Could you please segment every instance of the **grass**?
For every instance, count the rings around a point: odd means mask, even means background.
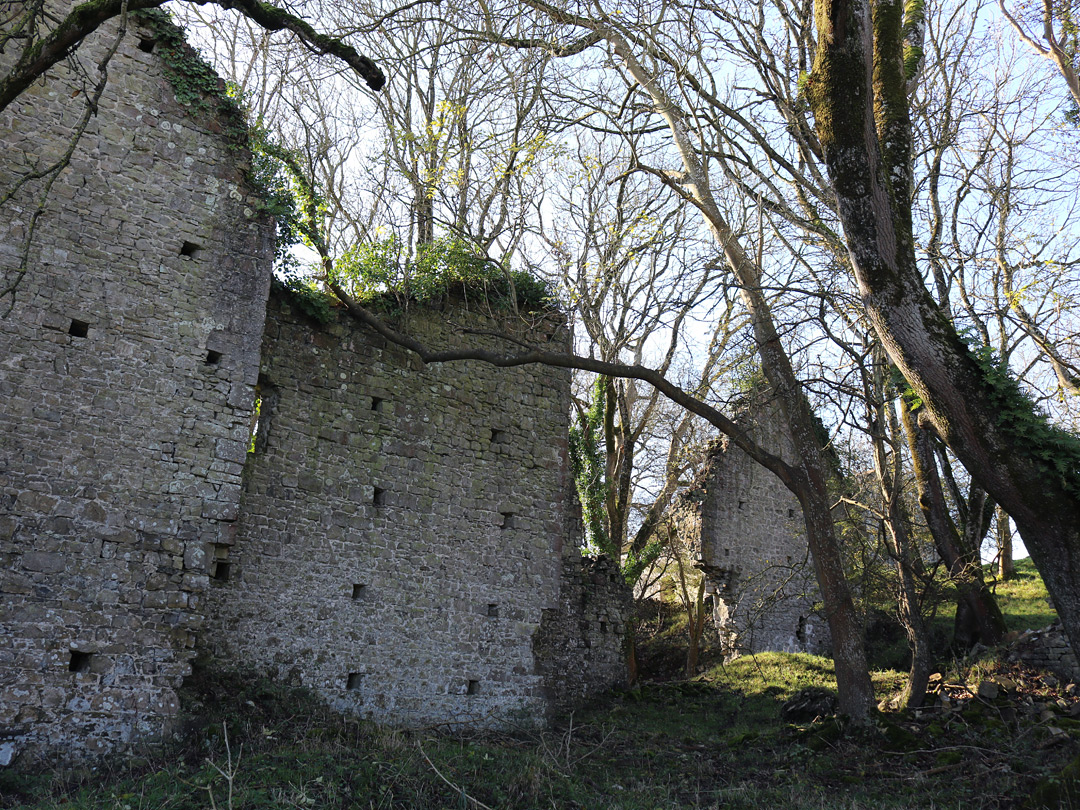
[[[145,754],[112,771],[30,776],[0,773],[0,806],[42,810],[202,810],[206,808],[372,808],[492,810],[657,810],[670,808],[832,810],[923,808],[1021,808],[1037,788],[1053,798],[1032,806],[1074,806],[1059,786],[1073,783],[1060,775],[1073,759],[1080,762],[1080,722],[1068,716],[1077,699],[1049,688],[1039,675],[990,660],[942,677],[953,691],[952,708],[936,705],[921,712],[878,715],[868,727],[854,727],[832,718],[798,725],[780,721],[782,703],[805,687],[836,688],[829,660],[812,656],[770,653],[713,666],[693,680],[652,683],[602,699],[546,731],[499,734],[437,729],[402,732],[336,716],[306,692],[226,674],[194,679],[186,686],[185,711],[200,721],[181,748]],[[1027,577],[998,588],[1011,594],[1008,610],[1041,622],[1040,593]],[[972,698],[962,684],[1006,675],[1022,685],[1016,693],[992,703]],[[901,672],[883,671],[873,674],[879,696],[887,697],[904,684]],[[1055,720],[1038,719],[1056,705]]]
[[[1044,584],[1032,561],[1028,558],[1016,562],[1016,578],[997,583],[994,590],[1009,630],[1021,632],[1030,629],[1043,629],[1057,618],[1056,611],[1049,605],[1047,592]]]

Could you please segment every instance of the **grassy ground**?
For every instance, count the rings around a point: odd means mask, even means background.
[[[235,808],[522,808],[654,810],[661,808],[790,808],[794,810],[857,810],[861,808],[966,808],[1072,807],[1070,780],[1060,773],[1080,752],[1080,702],[1063,688],[1055,692],[1039,674],[987,660],[942,673],[933,706],[918,713],[880,714],[868,728],[853,728],[833,719],[791,725],[780,720],[781,703],[806,686],[834,687],[829,660],[802,655],[766,654],[711,668],[696,679],[653,684],[607,697],[548,731],[493,735],[436,729],[405,733],[341,718],[322,708],[309,694],[237,678],[193,683],[186,698],[188,711],[201,719],[201,728],[179,749],[135,759],[115,771],[17,777],[0,771],[0,805],[38,810],[105,808],[112,810]],[[874,676],[882,698],[900,687],[903,675],[886,670]],[[1007,686],[997,698],[974,698],[980,682],[995,679]],[[1032,603],[1039,595],[1018,596],[1030,609],[1024,615],[1043,616]],[[1041,783],[1041,800],[1026,806]]]
[[[1006,623],[1010,631],[1021,631],[1029,629],[1040,629],[1050,624],[1056,617],[1056,612],[1049,606],[1046,589],[1030,558],[1016,562],[1016,578],[997,583],[994,589],[1001,609],[1005,616]]]

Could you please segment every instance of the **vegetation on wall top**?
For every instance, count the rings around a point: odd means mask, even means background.
[[[414,257],[407,257],[401,243],[392,236],[382,240],[353,246],[334,263],[337,277],[359,301],[384,309],[391,309],[405,301],[433,304],[452,298],[483,301],[495,309],[534,311],[550,308],[555,300],[543,281],[524,272],[511,270],[489,259],[463,239],[452,236],[440,237],[418,247]]]
[[[241,146],[248,146],[248,128],[243,111],[235,98],[229,93],[227,85],[217,72],[187,41],[183,30],[174,23],[169,13],[159,8],[143,10],[133,14],[133,18],[152,33],[155,40],[153,52],[163,63],[166,78],[173,89],[177,102],[197,115],[213,115],[219,120],[225,135]]]

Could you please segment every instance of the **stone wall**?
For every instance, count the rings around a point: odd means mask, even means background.
[[[217,573],[210,595],[210,623],[201,640],[209,656],[317,689],[333,705],[377,719],[412,723],[462,720],[492,725],[546,714],[543,678],[534,661],[533,638],[546,611],[559,606],[563,543],[574,509],[566,463],[570,373],[530,368],[500,369],[475,363],[422,366],[401,349],[345,321],[317,328],[276,300],[268,320],[260,382],[263,405],[255,447],[248,465],[236,541],[217,548]],[[412,312],[408,332],[436,347],[457,342],[446,312]],[[554,329],[557,343],[566,340],[561,329],[542,319],[540,341]],[[497,327],[474,314],[473,327]]]
[[[1080,683],[1080,665],[1059,620],[1040,630],[1029,630],[1022,633],[1008,646],[1007,661],[1021,661],[1027,665],[1052,672],[1065,683]]]
[[[178,106],[157,57],[153,31],[133,24],[111,63],[109,87],[38,219],[26,266],[0,335],[0,763],[88,761],[167,731],[178,708],[177,692],[197,653],[217,665],[311,686],[336,707],[390,722],[500,724],[541,721],[551,711],[625,678],[619,633],[625,621],[616,582],[594,572],[575,546],[576,507],[566,461],[570,373],[538,367],[500,369],[470,363],[428,366],[344,320],[317,326],[269,295],[274,229],[245,179],[246,151],[223,135],[236,125]],[[66,150],[85,88],[81,77],[59,67],[0,116],[0,191]],[[0,211],[0,268],[5,284],[16,278],[42,182],[30,181]],[[409,333],[439,346],[460,341],[459,318],[475,329],[505,328],[484,314],[457,309],[409,313]],[[564,347],[568,339],[558,315],[538,319],[526,337]],[[115,31],[107,28],[78,52],[92,66]]]
[[[707,590],[714,596],[714,620],[722,636],[725,655],[734,656],[750,652],[776,651],[826,653],[830,646],[827,623],[814,609],[819,597],[805,538],[802,512],[796,497],[770,472],[726,440],[715,447],[697,484],[681,495],[677,510],[679,529],[707,577]],[[791,461],[795,452],[777,405],[760,393],[738,420],[763,447]]]
[[[235,517],[254,391],[273,244],[271,223],[259,219],[244,177],[244,152],[177,104],[155,56],[150,32],[133,25],[111,65],[109,85],[42,213],[11,311],[0,324],[0,765],[22,750],[50,750],[73,760],[124,744],[139,734],[157,734],[177,708],[175,691],[188,669],[208,578],[203,548],[230,536]],[[26,173],[56,159],[67,147],[86,92],[82,78],[60,64],[0,115],[0,189],[6,192]],[[14,280],[43,182],[31,181],[0,209],[0,287]],[[116,30],[110,25],[78,51],[81,64],[94,65]]]
[[[605,557],[591,559],[575,554],[564,558],[561,590],[558,604],[543,611],[543,619],[534,643],[539,671],[543,676],[554,710],[570,711],[589,696],[607,689],[627,686],[629,674],[624,641],[626,625],[633,612],[632,592],[623,579],[618,564]]]

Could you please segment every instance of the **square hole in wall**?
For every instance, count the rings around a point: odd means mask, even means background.
[[[208,350],[204,361],[206,365],[215,365],[219,364],[222,358],[222,353],[214,350]]]
[[[147,53],[152,53],[156,44],[156,40],[149,37],[144,37],[139,39],[138,47],[140,51]]]
[[[506,432],[500,429],[496,429],[492,428],[490,434],[490,442],[494,444],[495,443],[499,443],[504,441],[506,437]]]
[[[792,519],[796,517],[794,508],[789,508],[788,511],[788,518]]]
[[[382,412],[384,408],[385,399],[381,397],[377,397],[373,396],[371,404],[371,410],[377,412]]]
[[[77,319],[72,319],[68,330],[68,334],[75,337],[84,338],[88,336],[89,325],[88,323]]]
[[[81,673],[90,672],[92,653],[75,650],[71,650],[68,669],[70,672]]]
[[[346,686],[346,690],[357,690],[362,686],[363,674],[361,673],[350,673],[347,675]]]
[[[601,633],[608,633],[608,628],[607,623],[604,621],[599,622],[599,628]]]
[[[201,254],[203,250],[202,246],[190,241],[184,241],[182,244],[179,255],[186,258],[197,259]]]
[[[506,512],[500,513],[502,517],[502,521],[500,525],[501,529],[509,529],[516,528],[516,517],[515,513]]]
[[[738,500],[738,508],[739,510],[743,510],[745,505],[745,501],[740,500],[739,502]]]
[[[367,585],[365,584],[358,583],[352,585],[352,594],[351,598],[354,600],[359,600],[365,597]]]
[[[487,606],[487,616],[495,618],[499,617],[499,609],[497,603],[489,603]]]
[[[372,504],[375,506],[380,507],[386,505],[386,490],[378,487],[373,487],[373,493]]]
[[[467,682],[466,695],[475,695],[479,694],[480,682],[477,680],[468,680]]]
[[[228,559],[229,551],[229,546],[224,544],[214,544],[213,549],[213,555],[210,566],[210,576],[212,580],[219,582],[226,582],[230,580],[231,564]]]

